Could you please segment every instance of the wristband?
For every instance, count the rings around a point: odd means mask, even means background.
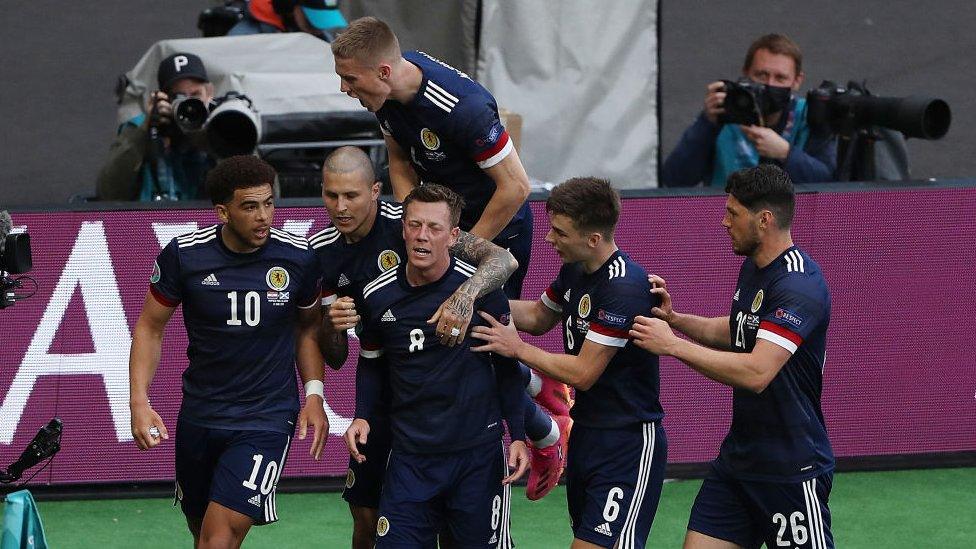
[[[317,395],[324,399],[324,383],[320,380],[310,380],[304,384],[305,390],[305,394],[306,398],[312,395]]]

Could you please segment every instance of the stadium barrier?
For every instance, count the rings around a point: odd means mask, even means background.
[[[976,456],[976,354],[972,349],[976,287],[972,250],[976,248],[976,182],[927,188],[867,185],[823,186],[799,196],[793,237],[821,265],[830,286],[833,306],[828,345],[823,408],[837,456],[851,460],[890,456],[893,460],[946,455]],[[127,362],[132,330],[142,305],[155,256],[172,237],[215,222],[212,211],[202,203],[186,209],[165,209],[13,212],[14,224],[30,230],[33,248],[36,295],[0,312],[0,463],[13,461],[40,426],[56,415],[65,421],[62,449],[53,464],[32,480],[32,486],[164,481],[173,478],[173,438],[148,454],[139,451],[132,441],[129,423]],[[725,196],[694,191],[627,193],[617,236],[619,246],[650,272],[665,277],[679,310],[706,315],[727,315],[741,259],[733,255],[721,222]],[[671,359],[663,359],[661,375],[671,465],[701,464],[713,458],[730,422],[731,391]],[[295,441],[284,477],[342,477],[348,459],[341,437],[353,408],[355,340],[348,365],[341,372],[327,371],[326,393],[332,433],[321,463],[308,458],[308,441]],[[175,428],[187,340],[179,311],[166,329],[162,360],[149,396],[171,430]],[[559,258],[543,240],[548,227],[543,202],[536,201],[533,258],[522,295],[535,299],[558,272]],[[326,226],[326,213],[312,200],[276,209],[275,226],[308,236]],[[557,330],[534,341],[551,350],[561,350],[561,333]]]

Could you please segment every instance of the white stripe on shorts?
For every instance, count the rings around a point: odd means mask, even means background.
[[[650,482],[656,435],[654,422],[643,424],[643,442],[637,479],[632,499],[624,525],[617,544],[620,549],[637,549],[635,537],[636,531],[636,524],[647,488]]]

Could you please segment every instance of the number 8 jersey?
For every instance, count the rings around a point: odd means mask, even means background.
[[[183,375],[183,398],[179,419],[201,426],[237,430],[266,430],[292,434],[299,405],[295,374],[296,320],[299,309],[318,305],[318,270],[316,261],[305,239],[273,228],[265,245],[251,253],[236,253],[227,248],[221,239],[221,224],[174,238],[159,254],[151,279],[150,292],[158,302],[171,308],[183,304],[183,316],[188,339],[187,355],[189,364]]]

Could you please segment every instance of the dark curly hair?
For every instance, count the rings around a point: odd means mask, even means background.
[[[215,167],[208,172],[206,179],[206,187],[213,204],[227,204],[232,198],[235,191],[239,189],[269,185],[274,185],[276,173],[272,166],[260,158],[250,155],[239,155],[229,157],[220,161]]]
[[[742,169],[732,173],[728,178],[725,191],[731,195],[754,214],[764,209],[769,209],[774,215],[779,229],[786,229],[790,228],[794,214],[795,206],[795,192],[793,183],[787,172],[774,164],[760,164],[759,166]]]

